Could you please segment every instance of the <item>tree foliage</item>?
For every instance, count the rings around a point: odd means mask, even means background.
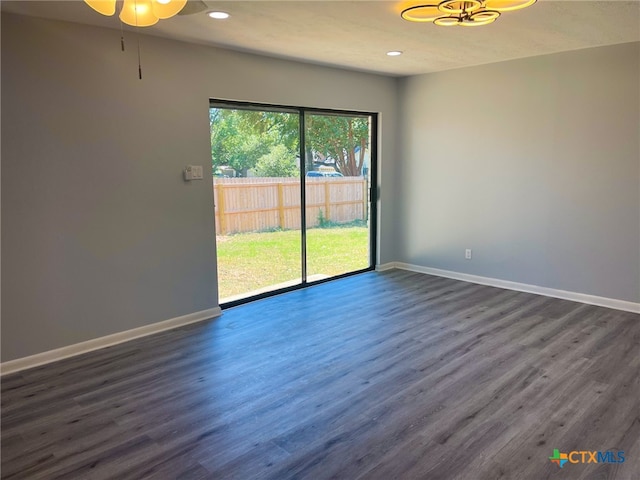
[[[300,172],[296,164],[296,158],[284,144],[280,144],[272,146],[268,154],[262,156],[257,162],[255,168],[256,175],[260,177],[294,177],[299,176]]]
[[[248,170],[255,167],[259,159],[268,154],[275,145],[282,145],[295,157],[298,147],[298,115],[284,113],[210,108],[210,123],[212,166],[214,171],[221,166],[228,166],[232,168],[241,176],[246,176]]]
[[[295,159],[299,152],[299,120],[296,114],[273,112],[219,108],[211,108],[210,113],[212,166],[214,170],[222,166],[230,166],[241,176],[246,176],[249,169],[257,168],[260,161],[260,172],[273,171],[291,172],[291,158],[295,164]],[[309,114],[305,117],[307,145],[305,149],[307,158],[306,170],[313,169],[312,157],[314,152],[323,156],[334,160],[336,169],[345,176],[356,176],[361,175],[369,140],[369,123],[366,117]]]
[[[369,127],[368,118],[362,117],[323,115],[308,115],[305,120],[307,129],[307,140],[313,150],[335,160],[336,169],[345,176],[360,176],[365,158],[365,151],[368,147],[369,137]]]

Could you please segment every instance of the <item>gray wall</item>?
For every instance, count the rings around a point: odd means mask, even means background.
[[[381,112],[380,263],[397,261],[637,302],[640,298],[640,49],[637,43],[579,51],[396,80],[390,78],[273,59],[142,36],[144,80],[139,82],[133,39],[124,55],[119,49],[119,31],[2,14],[2,362],[217,306],[212,191],[207,181],[184,184],[180,173],[185,164],[209,164],[208,99],[212,97],[261,102]],[[473,261],[462,260],[464,247],[474,249]]]
[[[525,59],[403,79],[400,88],[402,164],[397,183],[403,187],[397,212],[400,224],[398,260],[418,265],[636,302],[640,301],[640,44],[632,43]],[[464,248],[474,249],[471,262],[463,259]]]
[[[397,84],[392,78],[271,59],[141,35],[144,81],[138,80],[135,44],[130,35],[127,53],[119,50],[119,31],[4,14],[2,26],[2,362],[217,306],[217,294],[211,181],[184,183],[180,172],[186,164],[207,165],[210,161],[208,102],[210,97],[272,103],[380,112],[382,146],[380,151],[382,195],[380,246],[382,263],[396,259],[393,251],[394,167]]]

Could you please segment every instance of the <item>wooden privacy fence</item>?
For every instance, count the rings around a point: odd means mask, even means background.
[[[218,235],[275,229],[300,229],[300,180],[296,178],[213,178],[216,231]],[[318,178],[312,177],[306,179],[306,199],[307,227],[319,226],[321,219],[335,223],[347,223],[357,220],[367,220],[368,208],[367,179],[363,177],[334,177]]]

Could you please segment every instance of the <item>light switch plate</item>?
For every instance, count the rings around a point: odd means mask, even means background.
[[[184,169],[184,179],[187,181],[195,180],[199,179],[203,179],[203,166],[189,165]]]

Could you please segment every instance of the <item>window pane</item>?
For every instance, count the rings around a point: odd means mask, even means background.
[[[316,114],[307,114],[305,118],[307,163],[305,176],[307,225],[306,239],[307,243],[307,281],[312,281],[368,268],[370,264],[369,202],[368,202],[370,158],[370,117]]]

